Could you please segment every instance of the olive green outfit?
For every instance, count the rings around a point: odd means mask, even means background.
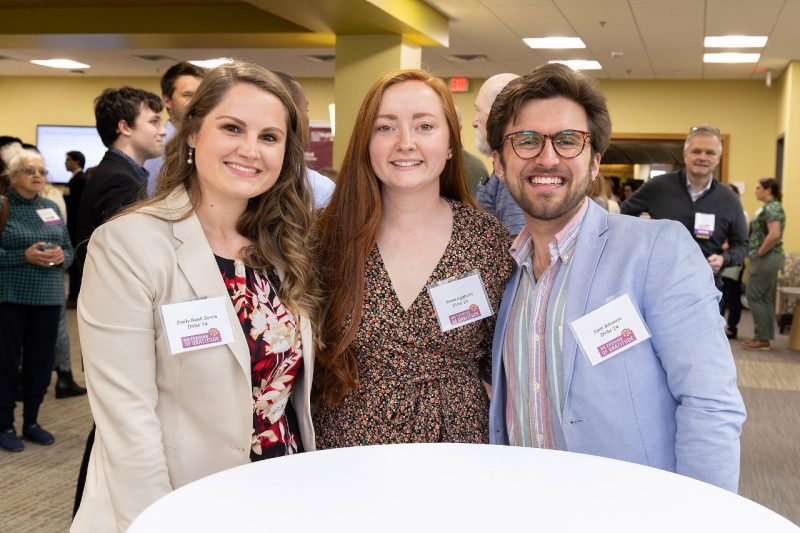
[[[774,338],[777,274],[784,265],[784,255],[782,241],[786,220],[785,213],[780,202],[776,200],[769,200],[751,224],[749,260],[749,279],[747,283],[746,294],[747,300],[751,310],[755,329],[754,340],[769,341]],[[780,238],[770,251],[763,256],[758,256],[758,251],[768,232],[768,224],[772,221],[780,221]]]

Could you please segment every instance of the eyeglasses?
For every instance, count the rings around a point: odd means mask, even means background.
[[[49,175],[49,171],[45,168],[27,167],[22,168],[18,171],[28,176],[32,177],[38,172],[41,177],[45,178]]]
[[[503,140],[510,140],[512,148],[516,155],[522,159],[531,159],[540,155],[544,148],[546,139],[550,139],[556,154],[565,159],[571,159],[580,155],[586,146],[586,141],[590,136],[589,132],[578,130],[570,129],[551,134],[543,134],[533,131],[519,131],[504,136]]]
[[[719,129],[715,127],[708,125],[700,125],[692,127],[689,131],[689,134],[708,133],[712,134],[720,138],[721,134]]]

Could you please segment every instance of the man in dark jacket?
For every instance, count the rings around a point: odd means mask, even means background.
[[[101,139],[108,150],[88,181],[81,199],[78,220],[76,245],[78,250],[78,259],[82,267],[86,254],[86,246],[91,235],[96,228],[125,207],[144,197],[148,173],[143,167],[144,160],[160,156],[163,138],[166,134],[161,117],[163,103],[157,95],[143,90],[127,87],[116,89],[106,89],[95,101],[96,126]]]
[[[714,173],[720,163],[722,152],[721,132],[715,127],[704,125],[691,128],[684,145],[684,154],[685,169],[652,178],[621,204],[621,213],[637,216],[646,211],[652,219],[669,219],[681,222],[695,239],[713,271],[718,287],[721,283],[720,272],[725,267],[739,265],[747,254],[748,244],[748,231],[740,199],[729,189],[714,179]]]
[[[77,244],[77,230],[80,201],[86,184],[87,178],[84,172],[85,162],[85,156],[79,151],[71,151],[66,153],[65,168],[73,174],[64,191],[64,199],[66,204],[67,226],[71,241]],[[69,290],[67,302],[67,308],[75,308],[80,286],[81,272],[76,260],[69,268]]]

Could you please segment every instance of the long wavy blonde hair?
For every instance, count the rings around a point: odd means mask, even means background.
[[[222,100],[230,89],[238,84],[250,84],[277,97],[286,109],[288,118],[285,156],[280,174],[276,182],[265,192],[249,200],[246,210],[239,218],[237,228],[240,234],[250,240],[252,244],[240,252],[241,259],[250,267],[261,270],[271,266],[283,274],[278,297],[291,309],[309,316],[317,325],[320,300],[318,278],[313,258],[316,248],[316,240],[312,222],[312,196],[306,177],[303,144],[303,127],[296,106],[281,80],[265,68],[241,60],[215,68],[208,73],[193,96],[183,120],[166,146],[164,164],[159,175],[156,189],[152,197],[131,207],[129,212],[160,203],[182,185],[188,192],[191,203],[178,218],[187,218],[199,202],[201,194],[195,165],[187,164],[189,137],[198,132],[204,119]],[[144,209],[148,214],[175,221],[174,214],[160,217],[161,209]]]

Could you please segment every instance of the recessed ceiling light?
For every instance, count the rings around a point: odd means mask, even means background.
[[[523,41],[530,47],[534,49],[579,49],[586,48],[585,44],[579,37],[547,37],[545,38],[524,38]]]
[[[46,67],[64,69],[77,69],[90,68],[90,65],[67,59],[49,59],[47,60],[30,60],[31,63]]]
[[[760,60],[760,53],[705,53],[703,56],[703,63],[756,63]]]
[[[193,60],[187,61],[190,63],[199,67],[208,69],[212,69],[224,64],[228,64],[233,62],[233,58],[226,58],[222,57],[222,58],[211,59],[207,60]]]
[[[565,65],[574,70],[578,71],[583,70],[602,70],[602,65],[598,61],[592,60],[552,60],[547,62],[551,64],[557,63]]]
[[[734,35],[729,36],[706,36],[704,40],[704,46],[707,48],[763,48],[767,42],[768,36],[756,36]]]

